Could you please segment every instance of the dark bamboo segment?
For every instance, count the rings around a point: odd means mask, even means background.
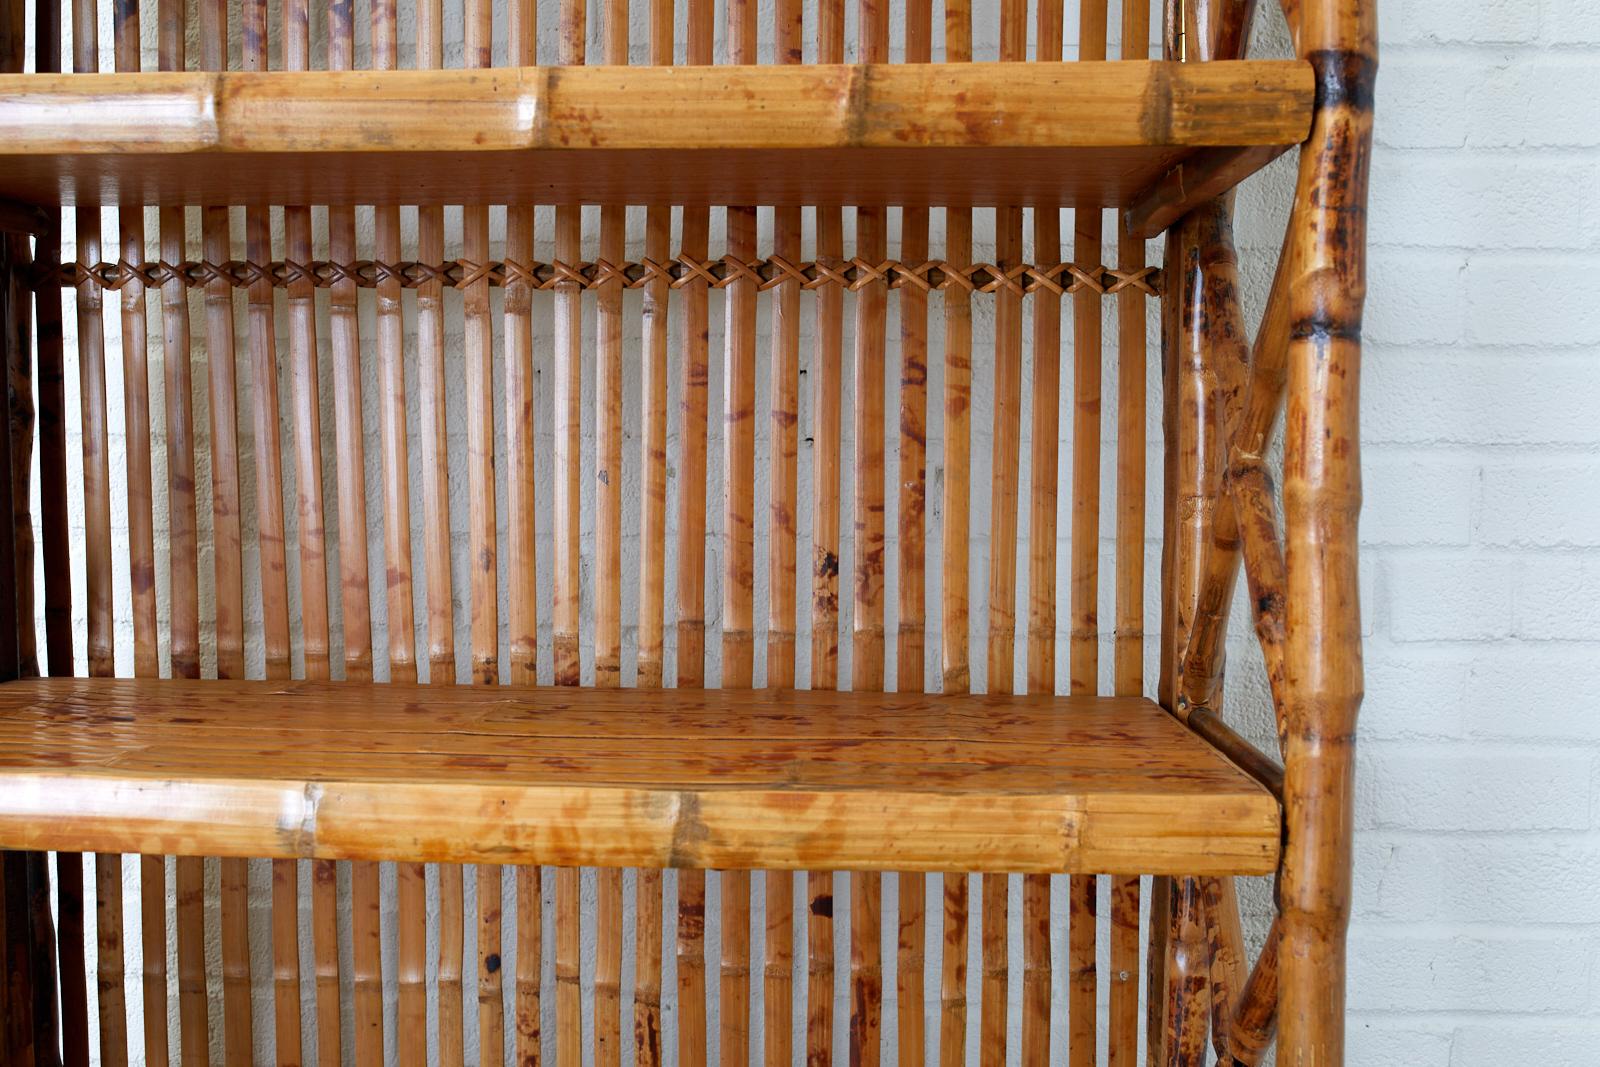
[[[537,866],[529,865],[517,868],[516,888],[517,898],[517,948],[514,1004],[516,1033],[513,1054],[516,1067],[538,1067],[542,1060],[541,974],[544,951],[542,925],[542,870]],[[636,1060],[643,1066],[650,1060]]]
[[[1256,962],[1239,994],[1229,1026],[1229,1054],[1240,1067],[1258,1067],[1273,1039],[1277,1024],[1280,937],[1282,919],[1275,918]]]
[[[1284,472],[1285,560],[1287,576],[1285,849],[1278,892],[1282,917],[1280,1055],[1288,1067],[1343,1063],[1344,1053],[1345,935],[1349,918],[1355,722],[1363,691],[1356,526],[1361,502],[1358,422],[1361,313],[1365,294],[1366,203],[1370,163],[1373,90],[1377,61],[1375,4],[1356,0],[1300,8],[1296,29],[1297,50],[1317,71],[1318,93],[1312,132],[1302,152],[1291,243],[1294,272],[1289,284],[1290,336]]]
[[[1209,952],[1206,937],[1199,879],[1191,878],[1165,879],[1170,888],[1170,935],[1166,950],[1165,1031],[1159,1038],[1164,1044],[1164,1062],[1173,1067],[1202,1067],[1205,1060],[1209,1002]]]
[[[1008,954],[1007,950],[1008,880],[1006,875],[986,874],[981,879],[980,945],[980,1015],[979,1062],[982,1067],[997,1067],[1006,1061],[1006,1007]]]
[[[662,1037],[663,872],[654,868],[641,868],[636,873],[635,923],[636,945],[633,1034],[635,1067],[657,1067],[663,1060]]]
[[[58,917],[55,948],[60,986],[60,1030],[62,1067],[87,1067],[89,1061],[88,1018],[83,887],[83,859],[81,853],[57,853],[57,884],[56,909]]]
[[[1207,951],[1210,963],[1209,973],[1211,1013],[1209,1023],[1212,1045],[1220,1062],[1226,1062],[1232,1046],[1231,1029],[1234,1013],[1246,980],[1244,952],[1238,902],[1233,878],[1212,876],[1200,880],[1202,911],[1207,939]]]
[[[834,1014],[833,992],[834,980],[833,920],[834,902],[832,873],[824,871],[811,871],[808,876],[807,893],[808,902],[807,935],[808,972],[806,1048],[805,1061],[808,1067],[824,1067],[832,1063],[832,1049]]]
[[[167,1024],[167,988],[165,898],[165,862],[163,857],[145,855],[139,857],[142,970],[142,1002],[144,1014],[145,1063],[163,1067],[170,1063]]]
[[[95,857],[95,916],[97,968],[96,981],[99,1006],[98,1034],[101,1063],[109,1067],[122,1067],[128,1063],[128,1045],[125,984],[125,955],[122,920],[123,896],[122,887],[123,857],[98,853]]]
[[[676,938],[679,1024],[679,1063],[696,1065],[705,1064],[707,1043],[705,952],[705,877],[703,871],[679,870],[678,875],[678,908]]]

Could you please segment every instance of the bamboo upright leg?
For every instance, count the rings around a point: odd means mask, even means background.
[[[1289,283],[1291,333],[1284,469],[1285,561],[1287,573],[1287,729],[1285,799],[1286,837],[1278,892],[1282,912],[1280,1061],[1288,1067],[1339,1067],[1344,1057],[1345,934],[1349,918],[1355,724],[1362,693],[1357,528],[1361,496],[1358,426],[1361,312],[1365,294],[1366,207],[1377,58],[1375,3],[1344,0],[1300,8],[1297,45],[1316,71],[1318,91],[1311,135],[1302,151],[1295,228],[1290,237],[1296,270]]]

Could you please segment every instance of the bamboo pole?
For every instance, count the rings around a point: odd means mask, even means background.
[[[970,290],[951,287],[944,291],[945,365],[945,466],[942,510],[944,522],[941,570],[942,692],[949,693],[970,692],[969,566],[972,363],[971,347],[972,313]],[[967,1026],[967,948],[970,901],[966,874],[946,871],[943,876],[943,964],[941,977],[940,1054],[942,1067],[956,1067],[965,1062]],[[947,0],[944,6],[946,61],[969,62],[972,58],[972,13],[969,0]],[[972,209],[953,205],[946,208],[945,260],[960,269],[972,264]]]
[[[798,467],[800,400],[800,284],[791,280],[778,287],[772,305],[771,403],[771,493],[769,543],[769,614],[766,669],[768,686],[793,687],[796,683]],[[766,919],[763,994],[763,1061],[768,1064],[788,1063],[794,1043],[793,993],[794,977],[794,874],[789,871],[766,871]],[[803,4],[798,0],[777,0],[773,9],[775,51],[779,64],[799,64],[803,57]],[[774,254],[795,264],[802,260],[802,211],[797,205],[774,209]]]
[[[753,683],[754,661],[753,606],[754,585],[756,285],[746,276],[727,285],[724,374],[724,540],[722,682],[724,688],[747,688]],[[720,1010],[721,1019],[720,1056],[725,1067],[742,1067],[749,1062],[751,884],[748,869],[722,871]],[[727,50],[729,63],[746,66],[757,61],[757,5],[749,0],[730,0],[727,6]],[[726,208],[728,255],[733,262],[748,263],[756,257],[757,215],[755,207],[739,206]]]
[[[1056,560],[1060,369],[1060,296],[1043,287],[1034,295],[1034,366],[1030,503],[1027,652],[1027,688],[1030,693],[1054,694],[1056,687]],[[1023,971],[1021,1057],[1023,1064],[1038,1065],[1048,1062],[1050,1039],[1051,960],[1050,955],[1050,887],[1048,875],[1025,875],[1023,894]],[[1036,55],[1039,61],[1060,61],[1063,50],[1063,12],[1061,3],[1045,0],[1037,6]],[[1043,203],[1034,207],[1034,256],[1040,263],[1053,263],[1060,258],[1060,207]],[[1074,911],[1069,935],[1077,937],[1080,916]],[[1079,1054],[1075,1030],[1071,1053]]]
[[[106,402],[103,291],[92,281],[76,290],[76,307],[85,531],[83,547],[88,673],[92,676],[114,676],[114,622],[112,606],[112,539],[110,525],[110,468]],[[98,853],[94,858],[95,892],[96,984],[99,1008],[97,1026],[102,1063],[109,1067],[123,1067],[127,1061],[127,1046],[122,909],[122,856]],[[89,0],[72,0],[73,71],[91,74],[98,71],[98,6]],[[99,209],[80,207],[75,210],[74,239],[79,263],[95,263],[101,255],[101,222]]]
[[[146,292],[143,283],[135,280],[124,286],[121,297],[128,518],[136,677],[154,677],[159,673],[156,610],[150,434],[139,429],[151,427],[147,346]],[[169,1054],[165,1020],[166,998],[165,863],[160,855],[140,857],[141,923],[145,1057],[148,1067],[167,1067]],[[140,68],[139,12],[135,4],[114,7],[114,53],[118,72],[137,72]],[[142,265],[145,253],[145,229],[142,206],[118,205],[122,259],[131,265]]]
[[[275,299],[271,283],[263,278],[247,290],[257,481],[258,548],[262,605],[262,627],[266,678],[278,680],[290,677],[290,645],[275,316]],[[298,863],[292,860],[272,861],[271,929],[276,1062],[283,1067],[299,1063],[301,1047],[299,988]],[[252,71],[267,69],[267,0],[248,0],[241,8],[242,69]],[[270,221],[264,208],[245,209],[246,257],[257,262],[272,258]]]
[[[926,523],[927,485],[926,454],[928,355],[928,294],[925,288],[911,284],[900,289],[901,351],[899,464],[899,615],[896,688],[901,691],[923,691],[926,677]],[[926,877],[920,872],[901,872],[898,878],[897,1013],[898,1062],[919,1065],[926,1059],[926,1034],[924,1017],[926,937]],[[901,259],[914,267],[929,261],[930,209],[910,206],[901,209]],[[906,61],[925,64],[932,59],[932,0],[914,0],[906,8]]]
[[[705,585],[706,463],[709,367],[708,350],[708,287],[698,279],[685,287],[683,328],[682,447],[679,484],[679,539],[677,681],[679,687],[700,688],[705,682]],[[705,873],[699,870],[679,870],[677,939],[679,1063],[697,1065],[707,1061],[707,1043],[705,953]],[[686,23],[686,63],[699,66],[711,65],[715,26],[712,0],[689,0]],[[709,212],[702,207],[686,206],[682,210],[680,255],[695,262],[704,262],[709,254]]]
[[[622,461],[622,287],[619,279],[602,283],[595,291],[596,325],[596,397],[595,428],[597,448],[594,617],[595,633],[595,685],[617,687],[621,680],[621,563],[623,466]],[[603,7],[604,63],[621,66],[628,64],[628,17],[626,0],[606,0]],[[599,260],[613,265],[625,260],[627,243],[625,206],[610,203],[601,207]]]
[[[417,330],[419,353],[419,418],[421,430],[429,650],[429,682],[448,685],[456,682],[446,396],[446,361],[442,283],[430,281],[417,289]],[[459,1067],[464,1061],[463,987],[464,899],[463,868],[443,863],[437,867],[439,884],[439,925],[437,965],[439,1058],[441,1067]],[[419,67],[443,67],[443,0],[420,0],[417,7],[416,49]],[[427,261],[443,258],[444,236],[443,208],[435,206],[418,208],[418,252]]]
[[[1165,1062],[1175,1067],[1202,1067],[1205,1058],[1209,1000],[1209,958],[1199,880],[1192,878],[1167,879],[1170,889],[1170,938],[1167,951],[1165,1030],[1163,1036]]]
[[[812,583],[812,689],[829,689],[838,687],[840,531],[840,487],[842,431],[841,387],[843,371],[843,289],[835,282],[816,289],[817,347],[813,371],[816,391],[813,436],[814,494]],[[808,875],[806,1063],[811,1067],[832,1064],[834,1023],[834,880],[832,872],[812,870]],[[817,11],[817,59],[824,64],[844,62],[844,0],[819,0]],[[836,268],[843,265],[843,212],[838,207],[815,207],[817,261]]]
[[[876,279],[857,285],[854,366],[855,461],[853,618],[852,623],[852,688],[857,691],[880,691],[884,688],[885,628],[885,384],[887,284]],[[881,923],[881,875],[875,872],[851,872],[851,963],[849,1041],[850,1063],[874,1067],[880,1058],[882,998]],[[858,0],[859,57],[868,64],[888,61],[890,12],[887,0]],[[856,208],[856,262],[874,268],[887,259],[887,210],[876,205]]]
[[[1361,311],[1365,293],[1365,211],[1370,161],[1373,87],[1377,63],[1375,5],[1359,0],[1301,7],[1297,26],[1296,49],[1314,64],[1320,90],[1311,135],[1302,151],[1292,249],[1295,270],[1289,284],[1291,331],[1284,471],[1285,563],[1287,573],[1285,846],[1278,889],[1282,917],[1280,1054],[1289,1067],[1342,1064],[1344,1051],[1345,934],[1349,921],[1354,732],[1362,691],[1357,532],[1360,498],[1358,413]]]
[[[288,289],[295,442],[297,514],[299,518],[302,635],[306,677],[319,680],[330,676],[330,651],[325,543],[315,296],[311,281],[303,278]],[[340,1052],[340,991],[337,934],[337,881],[335,863],[319,859],[312,864],[312,924],[317,1024],[316,1046],[319,1062],[337,1063]],[[285,57],[288,70],[310,69],[309,0],[290,0],[285,9]],[[284,209],[288,258],[301,263],[310,262],[312,251],[310,208],[297,206]]]
[[[535,412],[531,284],[521,281],[507,286],[504,296],[505,425],[508,471],[506,479],[510,680],[513,685],[535,685],[538,680],[538,597],[536,577]],[[542,1057],[542,869],[536,865],[517,866],[515,882],[517,952],[513,982],[513,1062],[526,1067],[537,1067]],[[508,55],[513,66],[530,66],[536,62],[537,5],[530,0],[515,0],[507,9]],[[506,252],[508,259],[531,262],[534,252],[534,206],[517,204],[506,207]]]
[[[1122,697],[1143,693],[1144,636],[1143,632],[1146,428],[1146,308],[1142,294],[1128,290],[1118,294],[1118,360],[1114,678],[1113,692]],[[1111,887],[1112,914],[1109,953],[1110,1000],[1107,1023],[1109,1067],[1131,1067],[1137,1060],[1141,883],[1138,877],[1113,876]],[[1150,5],[1144,0],[1122,0],[1122,59],[1148,58]],[[1144,242],[1120,225],[1116,263],[1123,271],[1144,266]]]
[[[213,283],[206,288],[208,368],[213,509],[213,543],[217,677],[235,679],[245,677],[242,560],[233,292],[225,283]],[[229,1067],[249,1064],[253,1046],[253,1029],[250,999],[250,953],[248,919],[248,865],[242,858],[221,859],[221,945],[224,989],[224,1050]],[[204,66],[225,69],[226,8],[214,2],[201,5]],[[205,208],[202,224],[206,258],[216,263],[229,259],[228,209]]]
[[[554,634],[556,684],[575,685],[580,683],[579,634],[580,590],[581,376],[582,292],[576,285],[564,286],[556,293],[555,408],[554,456],[555,464],[554,532],[555,574]],[[578,1067],[582,1057],[581,989],[579,982],[581,874],[577,868],[563,868],[557,873],[556,900],[557,1064],[561,1067]],[[578,66],[584,63],[587,10],[584,0],[564,0],[560,6],[558,63]],[[582,257],[582,208],[569,204],[556,206],[555,254],[558,261],[575,263]]]

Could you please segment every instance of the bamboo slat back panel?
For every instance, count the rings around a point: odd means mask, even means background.
[[[1208,406],[1198,344],[1150,375],[1149,323],[1162,295],[1173,353],[1184,307],[1118,214],[1062,201],[721,204],[690,196],[659,202],[412,203],[403,184],[379,204],[104,204],[57,211],[34,245],[33,380],[12,386],[39,406],[9,447],[26,483],[36,449],[40,515],[18,503],[17,551],[40,554],[43,611],[18,641],[49,674],[664,688],[705,686],[1140,696],[1157,662],[1164,706],[1179,704],[1182,636],[1204,626],[1211,533],[1199,501],[1225,492],[1221,448],[1166,449],[1163,582],[1160,655],[1146,656],[1147,413],[1163,411],[1166,436],[1216,437],[1242,421],[1267,436],[1276,407]],[[1206,996],[1163,1002],[1186,961],[1213,958],[1211,981],[1249,1003],[1236,931],[1203,916],[1238,916],[1232,879],[946,872],[552,869],[511,865],[54,854],[48,870],[58,898],[60,1054],[64,1063],[491,1064],[755,1063],[1134,1064],[1149,1042],[1190,1049]],[[650,67],[1147,60],[1153,18],[1148,0],[773,0],[367,0],[116,0],[106,27],[93,0],[37,0],[35,71],[380,71],[506,67]],[[1219,999],[1213,1035],[1236,1056],[1254,1035]],[[1232,236],[1180,228],[1167,254],[1229,244]],[[1244,44],[1222,36],[1198,58],[1238,58]]]

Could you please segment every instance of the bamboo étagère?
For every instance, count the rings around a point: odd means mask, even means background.
[[[0,706],[4,920],[0,1053],[8,1063],[166,1062],[432,1062],[622,1062],[751,1058],[959,1063],[973,1038],[980,1059],[1132,1063],[1142,1037],[1155,1064],[1259,1063],[1276,1030],[1284,1063],[1341,1063],[1353,733],[1360,691],[1356,397],[1376,14],[1363,0],[1285,3],[1294,60],[1245,59],[1253,5],[1188,0],[1160,12],[1166,59],[1151,61],[1149,4],[820,1],[813,5],[652,1],[632,26],[626,0],[476,0],[448,12],[439,0],[119,3],[105,34],[114,71],[98,75],[101,26],[88,0],[7,0],[1,25],[0,306],[11,400],[0,465]],[[1295,144],[1301,164],[1277,276],[1253,337],[1244,318],[1231,189]],[[1235,729],[1222,656],[1232,589],[1242,570],[1274,704],[1279,751],[1259,753]],[[1145,620],[1148,411],[1163,408],[1159,619]],[[1282,892],[1260,959],[1246,958],[1235,876],[1276,872]],[[1282,513],[1266,469],[1280,410],[1286,411]],[[271,859],[270,908],[251,913],[249,858]],[[1153,382],[1145,315],[1154,298],[1163,320]],[[137,906],[121,901],[124,855],[135,855]],[[1013,992],[1023,1005],[1015,1050],[1001,1009]],[[583,931],[594,932],[594,987],[585,986]],[[33,1],[33,69],[20,46]]]

